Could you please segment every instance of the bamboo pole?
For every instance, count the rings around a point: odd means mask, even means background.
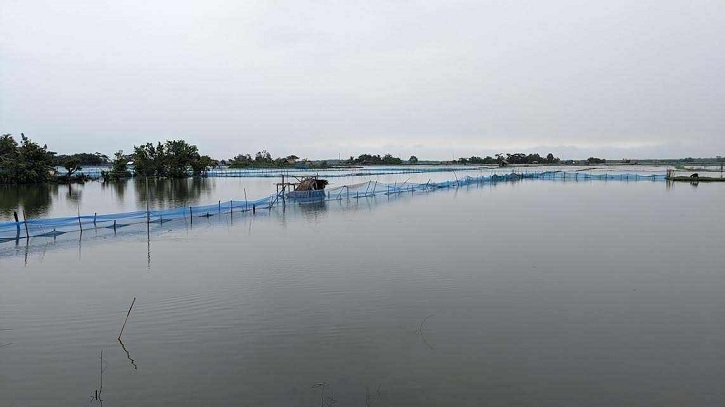
[[[147,223],[148,225],[150,222],[149,201],[149,194],[148,181],[148,177],[145,177],[146,200]]]

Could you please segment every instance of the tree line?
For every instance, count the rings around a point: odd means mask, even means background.
[[[461,158],[455,161],[457,164],[471,164],[496,165],[503,166],[511,164],[513,165],[530,164],[557,164],[561,162],[561,159],[550,153],[543,157],[537,153],[524,154],[524,153],[512,153],[502,154],[496,154],[495,157],[487,156],[483,158],[477,156],[473,156],[469,158]]]
[[[356,158],[352,156],[347,160],[347,164],[356,165],[399,165],[404,163],[401,158],[392,156],[391,154],[385,154],[382,158],[380,155],[362,154]],[[414,156],[408,161],[412,163],[417,163],[418,159]]]
[[[287,167],[294,166],[299,158],[297,155],[290,155],[283,157],[272,158],[272,155],[267,150],[263,150],[256,153],[254,157],[249,154],[240,154],[227,161],[223,160],[223,164],[227,164],[229,168],[269,167]]]
[[[182,140],[171,140],[156,144],[148,143],[134,147],[133,153],[126,155],[122,150],[115,153],[113,159],[99,153],[81,153],[69,155],[60,155],[48,150],[47,145],[40,146],[22,133],[20,143],[10,134],[5,134],[0,137],[0,184],[21,184],[30,183],[83,181],[88,177],[76,174],[82,169],[82,165],[98,166],[111,164],[110,171],[102,171],[102,176],[107,179],[127,178],[133,175],[176,178],[201,175],[208,167],[218,165],[217,161],[206,155],[201,155],[197,147]],[[63,167],[67,170],[63,173],[56,171],[56,167]],[[133,162],[133,174],[129,169],[128,162]]]
[[[183,140],[171,140],[134,146],[132,153],[126,154],[121,150],[116,152],[112,158],[100,153],[81,153],[66,155],[60,155],[48,150],[47,145],[40,146],[21,133],[21,137],[19,142],[10,134],[5,134],[0,137],[0,184],[38,183],[51,181],[68,182],[87,179],[85,175],[78,175],[83,166],[111,166],[107,171],[102,171],[102,178],[107,179],[119,179],[134,176],[181,178],[202,175],[210,166],[227,165],[231,168],[266,167],[275,168],[297,166],[300,162],[297,154],[274,158],[267,150],[258,151],[254,156],[250,154],[239,154],[228,160],[218,161],[207,155],[201,155],[197,147]],[[544,156],[537,154],[514,153],[483,157],[473,156],[452,161],[459,164],[509,165],[528,164],[557,164],[562,161],[551,153]],[[389,154],[362,154],[357,157],[352,156],[339,163],[343,165],[388,165],[417,164],[419,160],[413,155],[406,161]],[[329,168],[327,161],[316,162],[301,160],[304,166],[310,168]],[[586,162],[592,164],[603,164],[607,160],[591,157]],[[57,171],[56,168],[65,168],[65,172]],[[133,168],[129,168],[129,163],[133,163]]]

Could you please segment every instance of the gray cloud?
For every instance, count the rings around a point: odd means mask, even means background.
[[[710,156],[725,153],[725,41],[725,3],[721,1],[392,1],[128,1],[74,1],[0,0],[0,131],[28,134],[62,152],[127,149],[142,142],[182,137],[198,144],[204,152],[220,157],[266,149],[278,155],[295,153],[311,157],[338,157],[367,151],[439,158],[528,149],[550,150],[561,156],[599,155],[614,158],[660,156]]]

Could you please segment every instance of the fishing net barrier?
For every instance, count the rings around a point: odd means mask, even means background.
[[[302,168],[278,169],[215,169],[206,171],[204,175],[208,177],[280,177],[281,175],[290,176],[318,175],[327,178],[388,175],[453,172],[458,172],[490,170],[491,167],[474,166],[460,167],[454,167],[446,166],[444,167],[369,167],[306,169]]]
[[[102,231],[115,234],[125,228],[142,225],[147,229],[173,221],[183,220],[185,224],[193,225],[194,219],[241,215],[247,216],[265,212],[276,206],[294,204],[304,204],[324,201],[360,199],[370,197],[420,193],[479,184],[534,180],[585,181],[593,180],[612,181],[665,181],[667,176],[660,174],[652,174],[646,175],[631,173],[620,174],[549,171],[547,172],[527,172],[502,174],[492,174],[473,177],[469,176],[439,182],[411,183],[407,182],[381,183],[377,181],[369,181],[314,191],[296,192],[294,199],[288,196],[288,191],[283,190],[271,195],[254,200],[239,200],[219,201],[213,204],[156,210],[152,209],[110,214],[77,215],[68,217],[37,219],[18,219],[18,221],[0,222],[0,243],[25,239],[31,240],[35,238],[53,238],[70,233],[81,233],[92,230],[97,234]]]
[[[401,167],[375,166],[373,167],[346,167],[324,168],[241,168],[237,169],[229,168],[215,168],[203,172],[202,176],[220,178],[244,178],[248,177],[259,178],[277,178],[282,175],[289,176],[311,176],[318,175],[329,178],[407,174],[454,172],[460,172],[489,170],[495,167],[489,166],[455,166],[421,167],[415,166]],[[102,177],[102,172],[108,172],[111,168],[87,167],[74,174],[84,175],[94,178]],[[63,169],[58,166],[57,170],[59,174],[63,174]],[[194,175],[189,171],[188,176]]]

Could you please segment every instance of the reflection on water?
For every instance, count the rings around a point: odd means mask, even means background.
[[[147,201],[152,208],[164,208],[192,206],[207,202],[201,202],[202,196],[208,201],[214,186],[214,180],[207,178],[167,179],[147,179],[137,178],[133,180],[135,185],[136,197],[136,201],[139,208],[145,207]]]
[[[21,212],[24,210],[28,218],[32,218],[45,217],[53,203],[53,198],[58,196],[58,184],[31,184],[29,185],[0,185],[0,213],[3,220],[12,220],[14,211],[16,211],[22,216]]]
[[[122,180],[111,182],[91,182],[80,184],[39,184],[17,185],[0,185],[0,221],[12,221],[14,210],[22,217],[22,209],[26,212],[28,218],[48,218],[74,216],[80,213],[86,215],[132,211],[145,208],[147,201],[152,209],[213,203],[218,193],[216,180],[196,178],[182,179],[149,179],[147,188],[145,179]],[[236,192],[229,197],[237,197],[242,195]]]
[[[298,203],[300,212],[305,219],[313,221],[325,215],[324,213],[328,210],[327,201],[322,200],[315,202]],[[291,203],[294,204],[294,202]]]
[[[129,180],[123,179],[125,180],[120,180],[105,182],[107,181],[101,182],[101,188],[104,190],[108,189],[112,189],[115,193],[119,200],[123,200],[128,186]]]
[[[66,197],[69,202],[76,205],[76,206],[80,205],[83,193],[82,186],[80,185],[67,184],[64,187],[66,191]]]

